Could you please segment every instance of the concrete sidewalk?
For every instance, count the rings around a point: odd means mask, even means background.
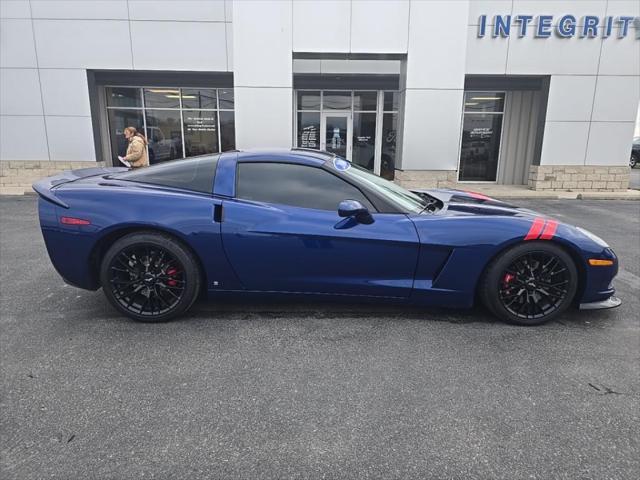
[[[454,188],[462,190],[477,192],[498,199],[592,199],[615,200],[640,200],[640,190],[635,190],[631,189],[624,191],[587,191],[575,190],[567,191],[531,190],[525,185],[503,185],[480,183],[466,183],[462,184],[457,184]]]

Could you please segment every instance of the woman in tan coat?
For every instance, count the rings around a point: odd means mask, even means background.
[[[128,162],[133,169],[149,166],[149,162],[146,148],[147,142],[146,138],[133,127],[126,127],[124,130],[124,135],[129,143],[127,149],[126,156],[122,157],[118,157],[119,160]]]

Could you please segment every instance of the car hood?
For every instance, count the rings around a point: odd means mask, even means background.
[[[452,189],[416,189],[412,192],[419,194],[425,194],[437,199],[442,203],[440,213],[451,215],[480,215],[485,216],[489,215],[502,216],[525,216],[530,217],[541,216],[539,213],[525,208],[519,207],[497,199],[492,198],[483,194],[474,192]]]

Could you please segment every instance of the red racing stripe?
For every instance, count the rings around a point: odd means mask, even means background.
[[[536,217],[533,222],[527,234],[524,239],[525,241],[530,240],[534,240],[538,238],[543,229],[544,223],[545,223],[544,219],[540,217]]]
[[[553,238],[556,232],[558,226],[558,222],[554,220],[548,220],[543,232],[541,236],[540,237],[541,240],[549,240]]]
[[[488,196],[477,192],[469,191],[465,191],[465,193],[466,193],[473,198],[481,200],[493,200],[492,198]]]

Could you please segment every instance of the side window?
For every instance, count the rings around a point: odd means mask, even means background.
[[[341,200],[350,199],[357,200],[372,211],[377,211],[364,195],[358,189],[334,175],[322,169],[303,165],[264,162],[266,163],[238,163],[237,197],[244,199],[262,202],[287,205],[306,208],[336,211]]]
[[[219,155],[199,157],[182,160],[175,160],[153,165],[149,167],[130,171],[114,175],[114,178],[163,186],[178,188],[211,194]]]

